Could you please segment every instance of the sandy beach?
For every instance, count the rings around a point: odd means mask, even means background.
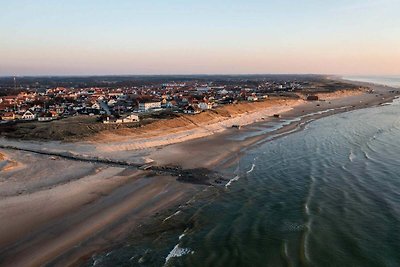
[[[205,168],[220,171],[234,162],[246,150],[257,144],[300,130],[310,121],[334,114],[377,105],[393,100],[396,95],[391,88],[374,85],[369,85],[375,92],[339,92],[327,95],[319,95],[321,101],[287,100],[269,106],[259,107],[249,111],[239,112],[232,117],[216,115],[213,119],[187,124],[168,130],[157,130],[147,137],[143,138],[144,131],[129,135],[101,134],[93,140],[72,143],[19,141],[1,138],[0,161],[0,262],[2,266],[40,266],[46,264],[66,266],[80,263],[95,252],[114,245],[124,238],[128,232],[134,231],[149,218],[159,213],[167,216],[173,213],[172,207],[185,203],[207,186],[197,184],[177,182],[177,177],[149,171],[140,170],[134,166],[100,162],[96,159],[107,159],[118,160],[139,165],[149,163],[160,166],[169,165],[178,165],[185,169]],[[241,130],[231,128],[235,124],[243,126]],[[66,155],[79,159],[75,160],[64,157]],[[273,118],[273,114],[280,114],[280,118]]]
[[[23,163],[25,167],[12,171],[2,171],[2,187],[0,205],[1,209],[0,224],[2,255],[2,266],[39,266],[46,262],[53,260],[93,236],[108,228],[110,239],[118,240],[117,236],[112,232],[113,228],[129,219],[130,230],[140,222],[139,218],[145,218],[176,203],[180,202],[194,188],[192,184],[179,183],[172,177],[144,177],[142,171],[98,164],[76,162],[60,159],[53,162],[49,168],[48,164],[49,158],[41,155],[20,155],[20,151],[10,152],[10,157],[18,157]],[[79,258],[84,250],[79,250],[75,257]]]

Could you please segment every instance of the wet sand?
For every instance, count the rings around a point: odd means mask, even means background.
[[[7,155],[7,159],[18,163],[19,167],[0,171],[0,264],[4,266],[40,266],[47,263],[64,266],[78,263],[95,252],[114,245],[156,213],[165,213],[172,207],[187,201],[206,186],[179,182],[173,177],[163,175],[157,176],[133,167],[108,165],[94,161],[85,162],[21,151],[0,148],[0,153]],[[72,151],[73,155],[109,158],[115,157],[130,162],[142,163],[151,161],[157,165],[178,165],[188,169],[197,168],[207,168],[219,171],[236,161],[244,151],[261,142],[300,130],[310,121],[333,114],[377,105],[392,100],[395,96],[388,87],[374,86],[375,93],[349,96],[342,98],[331,98],[327,101],[305,102],[282,112],[279,119],[270,116],[258,122],[246,126],[240,130],[229,129],[204,137],[160,147],[154,147],[138,150],[119,150],[111,152],[97,151],[89,144],[65,144],[61,146],[55,142],[43,143],[37,142],[33,143],[8,140],[0,140],[2,145],[13,145],[22,149],[27,148],[59,153]],[[268,123],[277,123],[288,120],[289,123],[274,131],[266,131]],[[301,116],[300,120],[290,121]]]
[[[73,258],[63,259],[64,263],[73,263],[78,259],[94,251],[92,246],[90,251],[84,248],[77,249],[77,246],[107,230],[106,236],[115,243],[118,239],[118,233],[122,228],[124,221],[129,219],[128,227],[130,231],[145,218],[150,217],[156,213],[178,203],[191,196],[190,192],[195,189],[195,185],[176,182],[175,177],[145,177],[140,170],[121,167],[112,167],[99,164],[77,162],[63,159],[52,160],[47,156],[32,154],[24,158],[19,151],[7,151],[9,157],[16,157],[23,161],[25,167],[17,170],[2,172],[2,185],[9,190],[3,190],[0,199],[0,230],[1,266],[40,266],[45,263],[49,263],[67,253],[73,253]],[[96,249],[112,244],[103,241],[101,246],[97,241]],[[56,170],[48,165],[55,165]],[[26,183],[30,176],[32,181]],[[53,179],[42,179],[47,176]],[[58,181],[54,180],[59,174]],[[22,186],[26,190],[21,191]]]

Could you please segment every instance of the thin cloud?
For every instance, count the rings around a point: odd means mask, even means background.
[[[375,8],[388,8],[393,6],[393,4],[398,4],[398,0],[365,0],[363,1],[358,1],[344,6],[343,9],[345,11],[358,11],[367,10]]]

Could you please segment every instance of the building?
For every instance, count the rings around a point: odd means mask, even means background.
[[[58,117],[52,112],[46,112],[48,113],[43,113],[38,116],[38,121],[41,122],[46,122],[54,120]]]
[[[200,102],[198,105],[199,108],[203,110],[207,110],[212,109],[213,105],[212,103],[208,102]]]
[[[126,117],[117,119],[110,119],[110,116],[106,116],[108,117],[104,120],[103,119],[103,123],[107,124],[118,123],[130,123],[139,122],[139,116],[134,114],[131,114]]]
[[[199,114],[201,111],[202,110],[198,108],[190,105],[191,106],[188,106],[182,111],[186,114]]]
[[[258,101],[258,97],[254,95],[250,96],[248,96],[247,100],[253,102]]]
[[[112,107],[116,104],[117,104],[118,101],[114,99],[112,99],[108,101],[107,105],[111,107]]]
[[[2,120],[8,121],[12,121],[16,119],[16,116],[14,112],[7,112],[5,113],[1,116]]]
[[[221,95],[225,95],[229,93],[230,92],[225,89],[222,90],[217,93]]]
[[[38,116],[38,121],[41,122],[46,122],[54,120],[54,118],[52,117],[40,116],[39,118]]]
[[[99,103],[97,102],[95,102],[91,107],[91,108],[96,109],[101,109],[101,107]]]
[[[162,108],[161,107],[161,101],[154,101],[150,102],[143,102],[139,103],[139,111],[142,112],[147,112],[152,109]]]
[[[121,120],[123,121],[121,122],[126,123],[139,122],[139,116],[134,114],[130,114],[132,115],[129,115]]]
[[[33,120],[37,117],[36,116],[32,111],[28,110],[22,115],[21,119],[22,117],[22,120]]]
[[[196,91],[200,93],[206,93],[210,91],[211,89],[211,88],[207,86],[203,86],[201,87],[196,87]]]

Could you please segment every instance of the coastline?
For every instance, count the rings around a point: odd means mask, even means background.
[[[56,159],[54,163],[58,169],[67,172],[68,167],[75,166],[91,170],[87,173],[72,174],[52,185],[45,181],[40,181],[30,187],[35,190],[20,193],[17,189],[13,196],[1,196],[0,201],[4,223],[1,227],[1,232],[10,234],[1,240],[2,264],[6,265],[17,257],[22,267],[26,260],[40,265],[58,258],[76,245],[94,238],[105,229],[114,229],[126,214],[135,213],[125,230],[132,231],[140,222],[140,218],[147,217],[184,202],[191,198],[195,192],[200,191],[205,186],[176,182],[174,178],[160,176],[144,177],[150,173],[129,168],[107,166],[94,162],[72,162],[66,159]],[[107,144],[88,145],[82,150],[77,149],[75,144],[66,144],[60,147],[56,142],[47,147],[39,143],[31,148],[37,149],[58,155],[70,147],[73,155],[93,156],[109,158],[119,154],[118,159],[123,159],[129,162],[153,162],[158,165],[178,165],[188,169],[198,168],[219,169],[229,167],[246,150],[257,144],[300,130],[308,123],[319,118],[339,113],[378,105],[393,100],[396,96],[388,91],[389,87],[373,85],[377,93],[348,96],[344,98],[333,98],[328,101],[304,102],[280,110],[281,119],[270,118],[262,120],[262,116],[270,116],[277,112],[276,108],[260,114],[241,130],[231,129],[227,123],[223,131],[212,127],[205,130],[213,134],[202,135],[188,134],[188,139],[180,138],[177,143],[167,139],[166,143],[147,146],[131,147],[122,141],[107,150]],[[39,158],[41,166],[35,166],[39,169],[47,169],[49,157],[45,155],[39,155],[29,152],[31,159],[22,162],[23,166],[32,166]],[[52,205],[53,213],[45,210],[41,211],[55,216],[39,219],[36,211],[49,199],[57,203]],[[70,255],[70,259],[84,257],[109,246],[106,241],[91,250],[82,249],[82,253]],[[69,230],[71,238],[61,235],[53,242],[53,235],[45,235],[49,228],[56,232]],[[84,210],[103,210],[105,206],[111,208],[107,211],[101,211],[102,219],[84,214]],[[26,152],[9,150],[10,157],[18,157]],[[126,198],[117,198],[116,190],[126,190]],[[37,218],[37,222],[26,229],[25,220],[32,221]],[[152,208],[149,204],[142,206],[144,200],[159,204]],[[138,199],[132,200],[129,195],[133,191]],[[66,218],[75,219],[75,225],[70,223]],[[70,261],[66,259],[63,263],[73,264],[74,260]],[[19,143],[12,141],[4,143],[14,145]],[[22,143],[21,149],[27,148],[27,143]],[[10,218],[20,218],[11,224]],[[58,207],[64,200],[68,205]],[[10,209],[18,205],[22,210]],[[17,182],[14,186],[21,185],[24,181]],[[83,184],[84,188],[81,192],[77,191]],[[267,124],[277,125],[276,129]],[[74,229],[77,225],[85,228]],[[48,171],[40,175],[50,175]],[[74,206],[69,202],[75,200]],[[96,148],[95,153],[89,150]],[[107,196],[112,200],[106,201]],[[31,231],[35,232],[26,237]],[[116,212],[110,215],[111,210]],[[91,231],[86,230],[92,226]],[[13,227],[15,232],[10,232]],[[140,153],[136,153],[139,148]],[[98,185],[97,189],[94,182]]]
[[[397,96],[393,93],[389,93],[389,90],[394,89],[385,86],[375,85],[371,88],[377,92],[373,94],[367,93],[349,95],[344,97],[334,96],[325,101],[302,102],[289,110],[281,114],[279,119],[270,118],[266,121],[257,121],[239,131],[235,129],[229,129],[224,132],[220,133],[201,139],[195,139],[182,143],[176,143],[155,151],[150,156],[158,165],[179,164],[187,168],[203,167],[212,168],[221,167],[233,157],[237,157],[237,153],[240,153],[261,141],[266,141],[283,136],[302,129],[308,123],[320,118],[340,113],[379,105],[383,103],[390,102]],[[187,157],[186,151],[190,151],[197,156],[195,161]],[[201,153],[205,146],[207,147],[207,154]],[[257,133],[247,136],[241,132]],[[217,163],[221,161],[225,162],[222,165]],[[358,83],[358,85],[366,85],[363,83]],[[271,128],[270,132],[267,127]],[[239,138],[231,138],[239,136]]]

